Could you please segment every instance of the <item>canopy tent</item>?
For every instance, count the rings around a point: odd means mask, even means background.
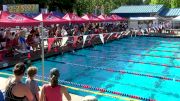
[[[174,21],[180,21],[180,16],[178,16],[172,19]]]
[[[113,18],[110,17],[106,15],[99,15],[98,18],[106,22],[110,22],[114,21]]]
[[[127,19],[114,14],[110,16],[114,21],[123,21],[127,20]]]
[[[86,22],[88,21],[84,19],[73,13],[67,13],[62,19],[66,20],[72,23],[81,23]]]
[[[130,17],[130,20],[135,20],[139,21],[144,20],[157,20],[157,18],[155,17]]]
[[[23,26],[37,26],[41,23],[40,22],[31,18],[25,16],[21,14],[11,13],[2,11],[0,17],[0,26],[3,27],[8,27]]]
[[[33,18],[37,20],[38,20],[42,22],[43,22],[44,25],[57,24],[63,23],[67,23],[69,22],[65,20],[53,15],[52,13],[46,13],[48,14],[42,13],[37,16]]]
[[[103,21],[103,20],[92,14],[85,14],[85,15],[80,18],[82,18],[88,21],[93,22],[99,22]]]

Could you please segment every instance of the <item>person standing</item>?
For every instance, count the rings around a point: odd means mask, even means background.
[[[9,78],[9,82],[8,82],[6,87],[5,90],[5,101],[24,101],[27,97],[28,101],[33,101],[33,96],[30,90],[26,85],[21,82],[22,79],[24,75],[25,71],[25,64],[23,63],[17,63],[14,68],[13,71],[14,74],[13,77]]]
[[[62,101],[62,95],[64,94],[67,100],[70,101],[71,101],[71,97],[69,93],[67,91],[66,87],[63,86],[58,84],[58,79],[60,75],[59,70],[55,68],[52,68],[50,71],[50,84],[47,84],[43,85],[40,97],[40,101]]]
[[[34,80],[35,76],[37,73],[37,68],[35,67],[29,67],[27,71],[28,78],[26,80],[26,84],[27,86],[31,91],[33,95],[34,96],[33,101],[39,101],[39,90],[40,90],[38,86],[37,81]]]

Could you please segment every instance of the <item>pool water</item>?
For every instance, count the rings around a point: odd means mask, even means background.
[[[58,68],[61,72],[61,77],[59,79],[72,82],[76,83],[89,85],[94,87],[103,88],[108,90],[121,92],[126,94],[135,95],[141,97],[154,99],[158,101],[180,101],[180,92],[179,90],[180,86],[180,82],[175,81],[180,78],[180,61],[180,42],[178,38],[166,38],[144,37],[134,37],[132,38],[125,38],[107,43],[106,44],[94,46],[93,48],[87,48],[80,50],[76,51],[73,53],[67,53],[63,55],[56,56],[46,59],[45,60],[45,73],[46,77],[48,77],[50,69],[54,67]],[[174,79],[172,80],[167,80],[151,77],[130,74],[126,73],[122,74],[118,72],[113,72],[105,70],[105,69],[118,70],[124,70],[130,72],[135,72],[141,74],[146,74],[159,76],[163,76]],[[109,97],[94,95],[98,97],[99,101],[120,101]],[[32,64],[38,67],[38,75],[41,75],[42,71],[41,70],[41,61],[37,61]],[[82,96],[91,95],[87,93],[74,91],[69,91]],[[9,72],[8,69],[4,69],[3,72]],[[104,68],[104,70],[97,68]],[[66,63],[60,63],[64,61]]]

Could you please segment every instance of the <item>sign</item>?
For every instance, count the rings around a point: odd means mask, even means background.
[[[8,19],[13,21],[13,19],[16,19],[17,23],[19,20],[19,22],[24,20],[24,18],[20,16],[14,14],[10,14],[8,17]]]
[[[9,11],[11,13],[38,13],[39,11],[39,5],[37,4],[10,4],[6,5],[3,5],[3,10],[5,11]]]

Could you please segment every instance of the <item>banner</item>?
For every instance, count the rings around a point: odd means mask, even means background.
[[[68,37],[63,37],[62,40],[61,47],[64,46],[68,39]]]
[[[104,38],[103,34],[99,34],[99,36],[103,44],[104,44]]]
[[[120,38],[122,34],[119,34],[117,37],[118,40]]]
[[[107,39],[108,42],[108,39],[114,34],[112,33],[111,32]]]
[[[89,39],[88,44],[93,44],[91,42],[92,40],[95,36],[95,34],[91,34],[90,37],[90,41]]]
[[[54,43],[55,39],[56,38],[48,38],[48,53],[50,51],[53,43]]]
[[[83,48],[84,46],[84,45],[86,41],[88,35],[83,35]]]
[[[39,4],[10,4],[6,5],[3,5],[3,11],[9,11],[11,13],[38,13],[39,11]]]
[[[73,47],[75,48],[77,44],[78,36],[74,36],[73,39]]]

